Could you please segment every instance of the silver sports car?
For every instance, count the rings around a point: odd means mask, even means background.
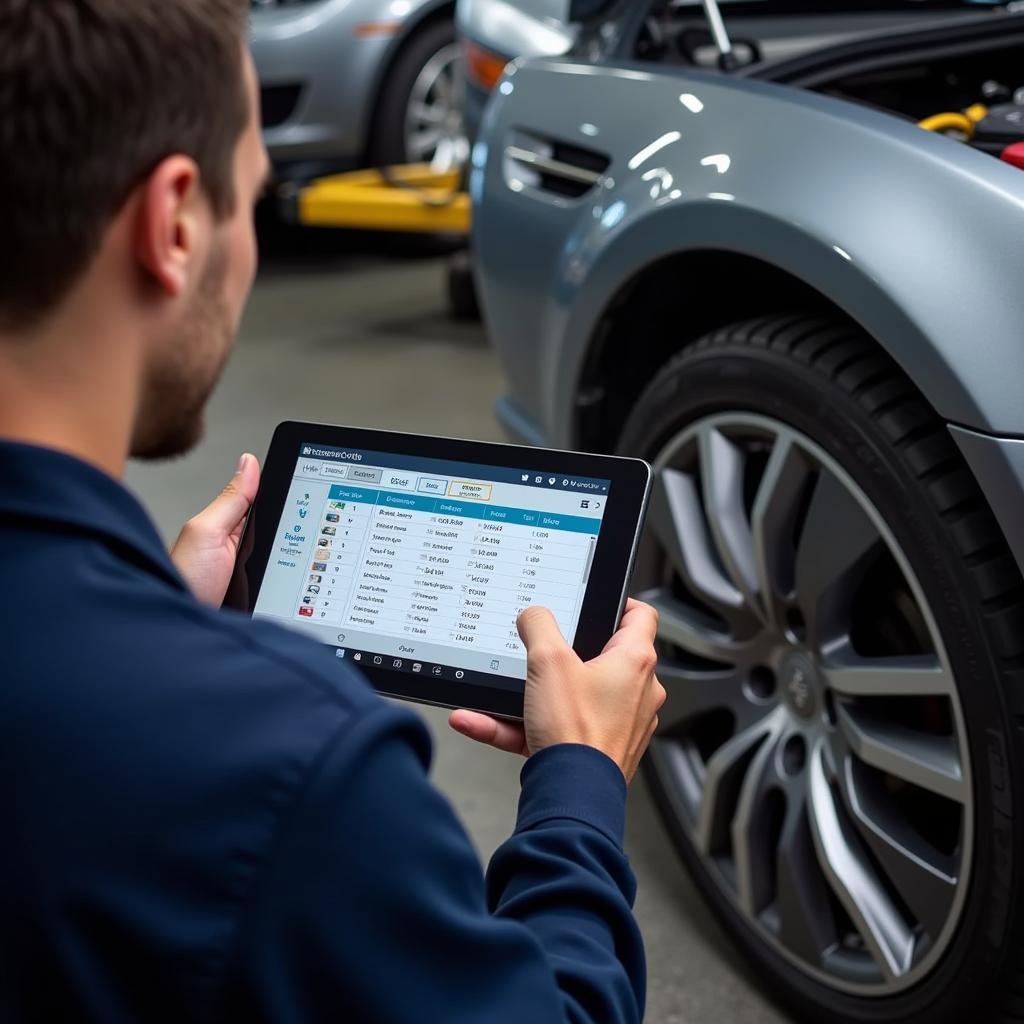
[[[353,167],[435,161],[446,168],[461,161],[465,155],[459,50],[455,40],[453,0],[251,0],[251,46],[261,82],[265,141],[278,172],[284,176],[305,178]]]
[[[510,384],[498,414],[511,433],[524,441],[645,456],[657,466],[658,480],[635,589],[660,610],[660,674],[669,694],[646,772],[683,862],[735,941],[797,1015],[814,1022],[1024,1021],[1024,166],[1024,18],[1017,5],[915,2],[741,2],[698,5],[649,0],[590,0],[562,30],[568,54],[513,63],[494,89],[473,154],[474,247],[483,309]],[[461,21],[473,47],[495,53],[482,0]]]

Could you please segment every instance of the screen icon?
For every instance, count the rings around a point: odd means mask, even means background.
[[[362,654],[358,652],[356,652],[353,656],[353,660],[358,662],[362,660]]]
[[[312,617],[314,613],[314,609],[309,606],[303,606],[298,609],[298,614],[303,617]]]
[[[302,532],[302,528],[300,524],[296,524],[293,528],[293,532],[296,533],[300,533]]]
[[[541,484],[543,481],[543,476],[539,475],[535,477],[535,481],[533,481],[537,484]]]
[[[382,660],[381,656],[375,656],[373,660],[374,664],[378,666],[382,664]]]
[[[312,563],[312,567],[314,571],[322,573],[326,571],[328,567],[327,562],[317,561]]]
[[[338,648],[336,651],[336,657],[339,659],[345,659],[346,651],[342,648]]]
[[[585,499],[580,501],[580,509],[589,509],[590,505],[590,501]]]
[[[461,670],[457,670],[455,673],[455,678],[458,679],[462,679],[464,676],[464,672]]]
[[[569,483],[568,479],[563,479],[562,484],[563,488],[569,485]]]
[[[346,634],[340,632],[337,636],[338,641],[342,643],[344,643],[346,639]]]
[[[417,662],[418,663],[413,663],[412,670],[415,673],[419,673],[422,668],[422,664]]]
[[[521,475],[521,479],[524,483],[529,481],[530,478],[528,473],[526,473]]]
[[[439,676],[442,672],[442,668],[439,666],[434,666],[432,671],[434,676]]]
[[[307,587],[307,592],[314,595],[320,593],[320,586],[315,584],[314,584]]]
[[[302,508],[298,508],[298,515],[300,519],[305,519],[308,515],[308,509]]]
[[[494,659],[490,662],[490,666],[492,670],[497,670],[499,667],[499,659]]]
[[[552,486],[556,483],[556,478],[552,477],[551,477],[549,478],[548,479],[548,484]]]
[[[401,659],[394,659],[393,664],[393,668],[398,669],[402,668],[403,663]]]

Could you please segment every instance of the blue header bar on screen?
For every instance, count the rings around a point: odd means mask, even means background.
[[[542,530],[557,530],[598,535],[601,525],[600,519],[514,508],[498,507],[417,494],[401,493],[340,485],[331,485],[329,500],[371,503],[377,506],[433,513],[438,516],[439,524],[444,525],[444,519],[467,519],[488,520],[533,526]]]
[[[453,461],[366,450],[338,448],[305,443],[300,446],[299,457],[329,460],[360,466],[382,467],[450,477],[455,476],[542,488],[546,490],[561,490],[583,493],[605,494],[609,492],[610,480],[577,476],[567,473],[543,472],[526,467],[519,469]],[[529,449],[523,450],[524,459],[529,457]]]

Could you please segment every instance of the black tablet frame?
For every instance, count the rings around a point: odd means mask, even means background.
[[[287,421],[276,428],[263,467],[261,483],[240,544],[234,578],[227,604],[252,613],[273,548],[282,512],[304,444],[367,450],[403,455],[610,480],[608,504],[599,534],[573,647],[585,661],[599,654],[617,627],[624,607],[651,486],[652,468],[643,460],[341,426]],[[464,707],[512,718],[522,718],[524,681],[502,676],[503,687],[405,673],[363,662],[360,666],[377,690],[390,696],[447,707]],[[489,678],[483,673],[473,673],[474,678]]]

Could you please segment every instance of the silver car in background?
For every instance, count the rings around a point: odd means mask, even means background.
[[[305,178],[359,167],[433,161],[445,169],[464,157],[460,60],[453,27],[454,3],[446,0],[251,0],[251,46],[261,84],[264,136],[275,167],[282,177]]]
[[[682,863],[734,942],[793,1013],[816,1024],[1007,1024],[1024,1020],[1024,288],[1024,14],[1019,6],[935,0],[739,0],[722,6],[728,39],[721,39],[694,4],[647,0],[597,0],[562,30],[565,54],[512,62],[491,93],[473,150],[474,254],[485,321],[509,381],[498,415],[512,436],[530,443],[647,457],[658,473],[634,581],[638,595],[659,609],[659,674],[669,695],[644,770]],[[492,14],[509,6],[471,0],[459,22],[483,70],[503,43]]]

